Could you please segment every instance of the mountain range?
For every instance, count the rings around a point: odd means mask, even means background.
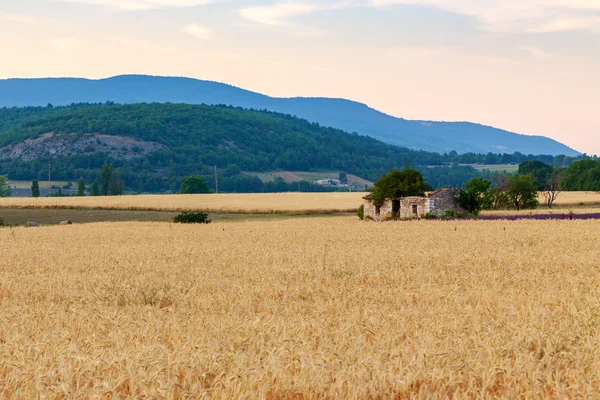
[[[292,115],[320,125],[369,136],[387,143],[409,148],[441,153],[455,151],[459,153],[512,153],[578,156],[579,152],[548,137],[522,135],[491,127],[467,122],[412,121],[388,115],[360,103],[343,99],[321,98],[275,98],[221,83],[185,78],[136,75],[124,75],[106,79],[94,80],[72,78],[12,79],[0,80],[0,107],[15,107],[55,105],[67,105],[75,103],[103,103],[108,101],[123,104],[146,103],[173,103],[219,105],[228,105],[250,109],[265,110]]]

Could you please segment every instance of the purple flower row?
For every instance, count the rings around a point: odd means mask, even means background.
[[[496,216],[492,215],[488,216],[482,216],[476,219],[485,220],[508,220],[512,221],[519,220],[587,220],[600,219],[600,213],[589,213],[585,214],[550,214],[518,215],[514,215]]]

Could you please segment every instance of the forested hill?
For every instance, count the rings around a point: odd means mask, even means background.
[[[363,104],[343,99],[317,98],[275,98],[252,92],[221,83],[184,78],[177,78],[142,76],[119,76],[107,79],[93,80],[64,78],[46,79],[22,79],[0,80],[0,107],[26,106],[65,105],[76,103],[101,103],[109,101],[125,104],[138,103],[167,102],[193,104],[222,104],[255,109],[261,109],[293,115],[322,125],[370,136],[384,142],[415,149],[421,149],[442,153],[455,151],[461,154],[470,152],[479,153],[506,153],[543,154],[577,156],[578,152],[547,137],[522,135],[482,125],[465,122],[456,123],[425,121],[412,121],[387,115]]]
[[[81,104],[63,107],[0,108],[0,174],[19,180],[42,178],[47,174],[48,163],[53,164],[54,180],[75,180],[82,176],[89,183],[95,179],[102,164],[108,161],[121,168],[127,188],[134,191],[155,192],[177,189],[180,177],[193,173],[212,174],[215,165],[224,173],[223,185],[231,191],[261,191],[260,179],[241,173],[280,170],[303,171],[343,171],[372,181],[391,168],[400,168],[407,164],[424,166],[441,165],[445,162],[518,162],[539,157],[516,155],[445,155],[411,150],[384,143],[369,137],[324,127],[288,115],[223,106],[172,104],[98,105]],[[432,185],[459,184],[477,172],[467,167],[452,181],[437,179],[432,169],[427,169]],[[546,162],[570,162],[566,158],[555,159],[548,156],[541,159]]]

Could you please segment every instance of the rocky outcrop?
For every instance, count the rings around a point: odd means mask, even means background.
[[[117,159],[124,159],[129,160],[149,154],[164,147],[163,145],[153,142],[142,141],[127,137],[98,134],[61,134],[47,133],[36,139],[29,139],[24,142],[0,148],[0,159],[8,159],[29,162],[39,158],[53,158],[83,154],[103,152]]]

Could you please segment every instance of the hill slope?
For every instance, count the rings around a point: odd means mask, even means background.
[[[110,101],[126,104],[137,103],[167,102],[191,104],[221,104],[260,110],[267,110],[293,115],[321,125],[370,136],[385,142],[409,148],[445,153],[454,150],[460,153],[503,153],[544,154],[578,156],[578,152],[554,140],[539,136],[526,136],[494,128],[466,122],[455,123],[441,122],[411,121],[386,115],[363,104],[343,99],[313,98],[273,98],[224,84],[187,78],[178,78],[139,76],[119,76],[101,80],[93,80],[66,78],[42,79],[22,79],[0,80],[0,107],[43,106],[48,104],[65,105],[76,103],[94,103]]]

